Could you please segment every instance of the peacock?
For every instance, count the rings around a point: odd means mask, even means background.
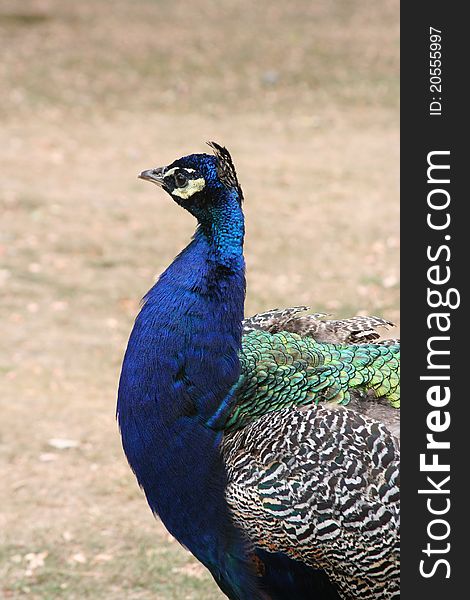
[[[375,316],[330,321],[323,313],[307,314],[305,307],[269,311],[244,320],[245,279],[243,193],[228,149],[210,141],[213,154],[190,154],[165,167],[143,171],[139,177],[160,186],[199,222],[191,243],[179,254],[145,296],[127,345],[119,383],[117,413],[124,451],[151,508],[172,535],[207,568],[224,594],[232,600],[384,599],[399,598],[399,441],[390,430],[396,429],[399,401],[399,344],[395,341],[381,344],[377,329],[392,324]]]

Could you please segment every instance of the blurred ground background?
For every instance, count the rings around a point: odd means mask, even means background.
[[[204,140],[214,139],[231,149],[246,196],[248,285],[247,313],[302,303],[343,317],[359,313],[378,314],[398,322],[398,1],[346,0],[238,1],[101,0],[0,0],[0,201],[1,205],[0,278],[2,337],[1,349],[0,598],[140,600],[222,598],[202,568],[154,521],[124,459],[114,417],[116,389],[124,347],[140,299],[157,275],[187,242],[194,227],[192,219],[155,188],[135,178],[142,169],[165,164],[182,155],[204,150]]]

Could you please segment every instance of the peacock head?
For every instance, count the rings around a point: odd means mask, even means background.
[[[243,196],[241,188],[238,182],[234,165],[227,149],[214,142],[207,142],[213,150],[215,155],[203,154],[194,154],[183,157],[167,166],[146,170],[139,174],[139,178],[149,181],[164,189],[180,205],[196,217],[201,224],[212,223],[218,219],[226,207],[231,205],[241,207]]]

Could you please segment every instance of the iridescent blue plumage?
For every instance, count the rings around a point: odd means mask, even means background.
[[[245,286],[243,253],[243,216],[235,190],[221,188],[217,178],[215,157],[195,155],[179,160],[178,165],[198,169],[206,181],[206,192],[213,187],[217,201],[204,206],[205,198],[191,205],[191,211],[198,216],[200,225],[192,241],[163,274],[146,296],[129,341],[123,365],[119,389],[118,414],[125,452],[152,509],[162,519],[169,531],[210,569],[226,590],[233,590],[234,598],[244,598],[246,588],[255,599],[254,580],[241,535],[232,523],[224,497],[226,477],[219,448],[222,434],[206,426],[205,422],[211,417],[238,378],[240,369],[238,354],[241,343],[241,327]]]
[[[214,143],[215,156],[200,154],[187,156],[166,167],[142,172],[141,177],[162,186],[174,200],[199,220],[193,240],[173,262],[146,296],[129,340],[123,364],[118,395],[118,417],[125,453],[153,512],[159,516],[172,535],[190,550],[211,572],[223,592],[233,600],[285,600],[293,598],[329,599],[393,597],[363,594],[365,575],[357,585],[344,574],[335,575],[335,559],[342,549],[330,549],[326,540],[325,555],[334,567],[320,561],[323,549],[304,545],[308,554],[291,542],[290,535],[308,536],[295,495],[302,492],[302,506],[327,506],[329,499],[315,496],[316,479],[305,467],[315,462],[318,473],[325,467],[322,457],[312,453],[311,443],[323,444],[324,422],[331,421],[325,429],[341,433],[340,445],[366,442],[352,453],[371,452],[380,442],[387,448],[376,462],[392,459],[395,446],[381,430],[359,417],[349,417],[346,410],[326,412],[286,409],[281,401],[278,410],[232,433],[223,430],[240,398],[242,331],[245,289],[245,268],[243,254],[244,220],[241,206],[243,197],[229,153]],[[292,481],[272,479],[288,460],[294,470],[299,458],[301,467]],[[347,464],[349,478],[364,462]],[[375,522],[386,517],[384,528],[391,518],[375,500],[381,511]],[[343,469],[342,450],[331,456],[342,458],[336,468]],[[324,514],[320,520],[319,540],[326,523]],[[264,444],[267,450],[258,456],[257,447]],[[346,585],[351,587],[353,596],[343,593]],[[272,423],[271,429],[259,429],[266,422]],[[389,479],[394,482],[395,470],[389,470]],[[381,493],[390,493],[385,481]],[[357,487],[343,493],[357,494]],[[309,430],[314,421],[321,426]],[[296,443],[291,447],[291,439],[299,436]],[[306,363],[305,369],[318,368]],[[304,439],[302,431],[311,431]],[[330,345],[327,352],[336,352]]]

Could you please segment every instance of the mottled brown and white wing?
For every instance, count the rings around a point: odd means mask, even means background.
[[[388,600],[399,597],[399,448],[397,440],[383,424],[346,408],[320,406],[286,409],[265,415],[242,429],[224,436],[223,451],[228,477],[226,496],[235,521],[246,533],[255,546],[273,552],[281,552],[310,566],[323,569],[338,586],[344,600]]]

